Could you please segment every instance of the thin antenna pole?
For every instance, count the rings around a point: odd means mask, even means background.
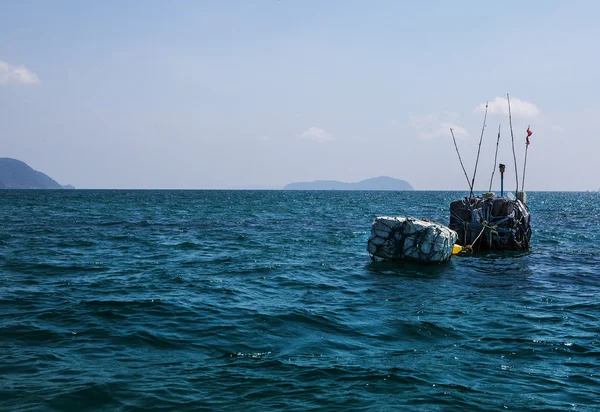
[[[456,150],[461,166],[466,178],[468,184],[472,192],[472,187],[470,186],[469,179],[464,166],[459,152],[454,134],[452,128],[450,128],[453,140]]]
[[[473,191],[476,174],[478,165],[478,161],[479,159],[481,146],[485,128],[486,126],[486,121],[488,109],[488,102],[486,102],[486,107],[485,111],[483,124],[480,139],[477,155],[475,167],[473,176],[471,184],[471,188],[470,197],[474,196],[473,195]]]
[[[497,159],[497,155],[499,146],[500,134],[501,128],[501,124],[499,124],[497,140],[497,144],[495,153],[494,166],[493,172],[490,181],[489,192],[491,192],[494,174],[496,169]]]
[[[527,159],[528,147],[529,147],[528,140],[527,140],[525,153],[524,160],[523,177],[522,181],[522,185],[521,190],[524,191],[525,174],[526,170]],[[530,126],[528,126],[528,133],[530,129]]]
[[[517,163],[515,150],[514,141],[514,137],[512,125],[512,121],[510,104],[509,95],[507,94],[508,107],[509,113],[509,120],[510,128],[512,143],[512,147],[514,162],[515,170],[516,188],[516,192],[517,194],[519,190],[518,183],[518,176]]]
[[[524,163],[523,176],[523,181],[522,185],[521,190],[524,191],[525,171],[526,169],[527,157],[528,149],[528,145],[526,146],[525,157]]]

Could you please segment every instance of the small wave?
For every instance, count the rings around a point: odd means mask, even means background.
[[[4,268],[6,269],[24,273],[30,273],[32,272],[58,276],[62,274],[88,272],[101,272],[109,270],[106,266],[93,264],[88,266],[74,265],[65,265],[65,266],[57,264],[41,263],[37,263],[17,261],[10,261],[4,264]]]
[[[227,355],[230,358],[244,358],[261,359],[266,356],[272,355],[270,351],[267,352],[258,352],[242,353],[244,352],[231,353]]]
[[[179,243],[174,245],[175,248],[183,250],[196,250],[201,248],[201,245],[197,244],[193,242],[186,241],[186,242]]]
[[[94,225],[101,227],[121,226],[122,226],[128,223],[128,222],[121,220],[111,220],[107,221],[93,222],[93,226]]]
[[[132,334],[122,336],[117,342],[122,341],[125,345],[148,346],[157,349],[181,349],[189,346],[191,342],[181,338],[177,335],[172,333],[169,334],[146,330],[139,330]]]
[[[100,407],[112,409],[118,409],[126,405],[115,396],[115,393],[123,392],[126,388],[126,384],[120,383],[82,383],[78,384],[73,384],[67,389],[59,389],[55,395],[45,403],[52,409],[65,410],[77,409],[81,408],[86,409],[83,405],[94,405],[95,408]]]
[[[30,343],[50,343],[60,341],[68,337],[68,333],[62,333],[52,329],[31,324],[20,324],[18,325],[9,325],[0,327],[0,335],[5,339],[14,339],[18,341]]]
[[[57,243],[56,246],[59,248],[64,248],[91,247],[96,246],[99,244],[97,242],[89,240],[73,240],[71,241],[62,241]]]

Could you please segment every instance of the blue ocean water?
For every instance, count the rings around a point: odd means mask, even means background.
[[[533,217],[532,250],[527,253],[486,254],[453,258],[450,263],[433,266],[371,262],[365,248],[371,223],[376,215],[409,215],[449,223],[449,202],[465,195],[458,192],[120,191],[0,191],[0,410],[220,410],[326,410],[512,411],[600,410],[600,193],[527,193]]]

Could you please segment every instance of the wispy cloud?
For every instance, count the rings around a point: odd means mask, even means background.
[[[410,119],[411,126],[417,131],[420,139],[431,139],[439,137],[450,136],[450,129],[452,128],[456,137],[459,138],[467,138],[469,135],[465,128],[457,124],[453,120],[458,116],[454,113],[444,113],[443,117],[431,114],[420,116],[412,116]]]
[[[19,84],[36,84],[40,82],[38,76],[33,72],[23,66],[17,66],[11,65],[6,62],[0,60],[0,85]]]
[[[516,117],[531,118],[538,116],[542,111],[533,103],[524,101],[515,97],[510,97],[511,114]],[[506,97],[497,97],[488,103],[488,114],[495,115],[508,115],[508,102]],[[486,103],[482,103],[474,109],[475,113],[484,112],[485,110]]]
[[[270,140],[269,136],[265,135],[260,135],[256,137],[256,140],[261,141],[268,141]]]
[[[558,125],[552,125],[551,128],[552,131],[559,133],[564,133],[565,131],[566,130],[562,127]]]
[[[324,142],[332,140],[332,136],[322,129],[317,127],[311,127],[296,137],[300,139],[313,140],[319,142]]]
[[[449,133],[451,128],[455,137],[460,138],[465,138],[469,136],[468,132],[462,127],[462,126],[451,123],[442,123],[439,132],[441,135],[442,133],[446,135]]]

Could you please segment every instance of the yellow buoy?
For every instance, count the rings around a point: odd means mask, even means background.
[[[453,246],[452,255],[455,255],[459,253],[463,250],[463,246],[456,244]]]

